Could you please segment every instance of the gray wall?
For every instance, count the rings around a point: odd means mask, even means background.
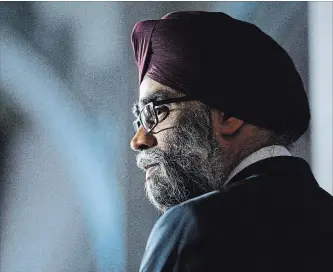
[[[1,212],[1,266],[3,272],[30,271],[137,271],[149,233],[158,215],[146,199],[144,192],[144,175],[136,169],[134,155],[128,145],[132,135],[131,106],[138,96],[137,73],[130,45],[130,34],[133,26],[139,20],[159,18],[168,12],[187,9],[191,10],[223,11],[235,17],[255,23],[284,46],[294,59],[306,86],[308,85],[307,28],[307,4],[303,2],[274,3],[239,2],[71,2],[1,2],[0,6],[1,24],[1,70],[0,87],[1,99],[5,99],[9,108],[19,112],[23,120],[6,144],[6,151]],[[297,143],[293,153],[310,161],[309,132]]]

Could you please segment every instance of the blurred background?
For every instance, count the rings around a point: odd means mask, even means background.
[[[1,240],[0,263],[1,272],[73,272],[138,271],[140,262],[148,236],[159,215],[146,199],[144,191],[144,175],[136,168],[134,152],[128,146],[132,135],[132,104],[138,98],[137,72],[130,43],[130,34],[135,23],[140,20],[157,19],[172,11],[191,10],[222,11],[236,18],[254,23],[280,43],[291,55],[301,75],[309,95],[312,113],[311,129],[296,143],[292,153],[309,161],[320,185],[332,195],[332,2],[111,2],[0,2],[0,69],[0,125],[1,133],[0,152],[0,197],[1,213],[0,236]]]

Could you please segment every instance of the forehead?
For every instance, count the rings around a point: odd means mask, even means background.
[[[161,94],[171,96],[169,97],[174,97],[179,96],[180,93],[167,86],[160,83],[148,77],[145,77],[140,86],[139,102],[144,100],[149,96]]]

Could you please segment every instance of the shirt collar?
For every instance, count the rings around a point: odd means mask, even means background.
[[[262,148],[246,157],[238,166],[237,165],[234,169],[228,177],[228,178],[225,184],[226,184],[237,174],[248,166],[254,163],[267,158],[281,156],[292,156],[288,149],[283,146],[277,145],[273,145]]]

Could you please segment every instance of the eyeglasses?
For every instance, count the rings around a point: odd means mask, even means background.
[[[146,133],[150,133],[157,125],[157,124],[165,119],[168,115],[170,111],[170,110],[165,104],[177,103],[182,102],[188,101],[192,101],[194,100],[190,98],[185,96],[186,97],[173,98],[151,102],[145,105],[140,112],[138,118],[133,122],[134,132],[137,133],[137,132],[142,125],[146,131]]]

